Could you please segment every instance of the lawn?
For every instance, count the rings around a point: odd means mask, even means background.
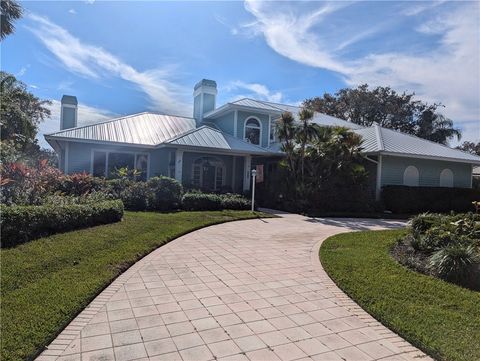
[[[2,293],[1,306],[1,360],[8,361],[30,359],[34,357],[107,285],[127,267],[156,248],[185,233],[208,225],[240,219],[255,218],[259,216],[247,211],[216,211],[214,212],[182,212],[174,213],[126,212],[122,222],[75,231],[39,239],[13,248],[1,250],[1,289]]]
[[[480,360],[480,293],[468,290],[432,277],[411,271],[395,261],[389,253],[391,247],[404,231],[376,231],[342,234],[327,239],[322,245],[320,252],[321,263],[337,285],[369,313],[388,327],[436,359],[454,361]]]

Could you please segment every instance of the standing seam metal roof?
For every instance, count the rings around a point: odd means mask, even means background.
[[[64,130],[46,135],[49,137],[57,137],[98,141],[125,143],[144,145],[156,145],[164,142],[174,137],[196,128],[196,124],[194,118],[189,118],[151,113],[140,113],[103,122]]]
[[[370,127],[353,131],[363,137],[363,152],[368,153],[388,153],[411,156],[444,158],[471,163],[480,164],[480,157],[440,144],[387,128],[380,127],[379,125],[374,125]]]

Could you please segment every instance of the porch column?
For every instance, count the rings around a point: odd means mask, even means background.
[[[251,156],[249,155],[244,157],[244,174],[243,187],[243,191],[249,191],[250,189],[250,182],[251,162]]]
[[[182,183],[182,179],[183,161],[183,155],[184,151],[179,149],[178,148],[175,152],[175,179],[181,183]]]
[[[382,155],[379,155],[378,158],[377,167],[376,178],[376,182],[375,197],[376,201],[379,201],[381,197],[381,190],[382,170]]]

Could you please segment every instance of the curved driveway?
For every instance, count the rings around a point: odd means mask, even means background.
[[[431,359],[373,319],[342,292],[327,276],[318,259],[318,252],[321,242],[331,235],[348,231],[400,227],[403,223],[394,221],[355,219],[317,219],[282,213],[281,218],[240,221],[208,227],[183,236],[156,250],[130,268],[98,296],[52,343],[36,360],[81,360],[122,361],[144,359],[175,361],[234,360],[425,360]]]

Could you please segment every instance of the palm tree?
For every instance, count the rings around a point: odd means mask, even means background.
[[[417,136],[431,141],[446,145],[451,138],[457,138],[457,140],[461,140],[461,131],[458,129],[453,127],[453,121],[440,114],[434,112],[430,110],[425,110],[421,115],[418,122],[418,128],[416,132]]]
[[[1,24],[0,29],[0,40],[2,40],[8,35],[14,32],[15,28],[13,24],[14,20],[19,19],[22,15],[23,10],[19,3],[13,0],[0,0],[0,20]]]
[[[300,147],[301,174],[302,180],[304,180],[305,158],[305,151],[307,144],[314,140],[318,135],[317,127],[310,122],[313,117],[315,113],[311,110],[303,107],[299,113],[300,125],[297,129],[296,135],[297,141]]]
[[[279,139],[282,143],[282,149],[286,154],[288,165],[292,173],[295,173],[294,157],[295,139],[296,129],[295,120],[291,112],[284,112],[281,116],[276,125],[276,133]]]

